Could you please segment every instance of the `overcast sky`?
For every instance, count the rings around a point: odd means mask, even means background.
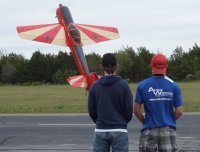
[[[57,23],[56,14],[56,10],[60,2],[61,3],[69,7],[75,23],[88,24],[106,26],[113,26],[118,28],[120,35],[120,39],[104,42],[83,47],[85,53],[87,54],[94,51],[101,55],[108,52],[114,52],[125,46],[131,46],[136,50],[139,46],[144,46],[152,52],[161,52],[169,57],[177,46],[183,46],[184,51],[188,51],[195,43],[199,44],[200,38],[200,0],[120,0],[46,0],[0,0],[0,50],[5,50],[7,53],[12,52],[19,54],[21,54],[27,58],[31,57],[32,53],[39,49],[44,53],[53,53],[57,54],[58,50],[70,52],[69,48],[26,40],[20,39],[17,33],[16,28],[17,26],[28,25],[53,23]]]

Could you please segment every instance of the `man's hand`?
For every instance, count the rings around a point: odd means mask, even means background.
[[[179,108],[178,106],[175,110],[175,118],[177,121],[178,117],[179,119],[180,117],[183,113],[183,109],[181,105]]]
[[[141,111],[141,106],[143,105],[136,103],[135,102],[134,109],[134,113],[138,120],[142,123],[144,122],[144,117]]]

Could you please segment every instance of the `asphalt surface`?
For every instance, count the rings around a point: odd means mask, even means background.
[[[95,126],[90,119],[88,115],[66,114],[53,114],[51,115],[48,114],[44,115],[0,115],[0,152],[60,152],[64,151],[71,152],[88,152],[92,151],[92,144],[93,134]],[[200,152],[200,114],[188,114],[183,116],[177,123],[177,134],[180,151],[185,152]],[[141,125],[136,119],[134,115],[133,118],[128,127],[129,135],[129,147],[130,151],[138,151],[138,141],[140,134],[140,129]]]

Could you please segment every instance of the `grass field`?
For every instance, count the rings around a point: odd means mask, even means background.
[[[87,94],[85,89],[77,88],[73,88],[67,85],[52,85],[30,86],[11,86],[8,85],[4,86],[0,86],[0,113],[87,113]],[[200,112],[200,82],[192,82],[188,83],[178,83],[182,91],[184,102],[184,112]],[[135,94],[136,84],[129,84],[134,94]]]

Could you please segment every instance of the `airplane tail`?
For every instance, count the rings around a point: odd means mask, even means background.
[[[74,76],[67,78],[67,80],[71,86],[76,87],[87,87],[87,83],[86,78],[84,75],[76,75],[78,76]]]
[[[67,80],[71,86],[76,87],[85,87],[88,92],[93,82],[99,79],[101,76],[94,73],[90,73],[88,76],[82,75],[73,76],[68,78],[67,79]]]

